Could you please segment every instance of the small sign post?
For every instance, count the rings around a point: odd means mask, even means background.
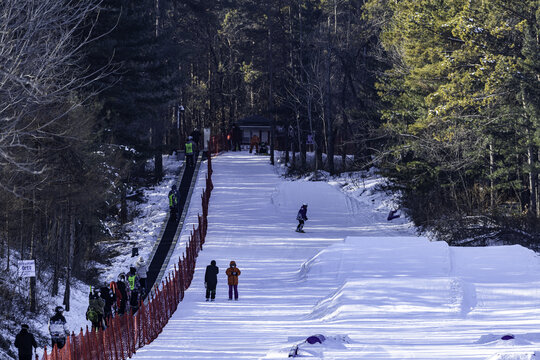
[[[18,262],[18,266],[21,277],[27,278],[30,277],[35,277],[35,260],[19,260]]]

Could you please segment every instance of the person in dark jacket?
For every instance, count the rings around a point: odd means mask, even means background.
[[[104,284],[104,286],[100,288],[101,298],[105,301],[104,308],[103,316],[106,324],[110,321],[110,316],[111,318],[113,314],[112,312],[112,308],[116,300],[116,296],[112,290],[111,290],[107,284]]]
[[[233,293],[234,291],[234,296],[235,300],[238,300],[238,277],[241,273],[240,268],[239,270],[236,266],[235,260],[230,262],[230,267],[226,270],[226,274],[228,278],[229,292],[229,300],[232,300]]]
[[[297,215],[297,219],[299,222],[299,223],[297,227],[296,232],[304,232],[303,230],[304,222],[308,220],[307,215],[307,205],[308,204],[304,203],[299,210]]]
[[[168,194],[168,200],[170,211],[170,217],[175,220],[177,220],[178,214],[178,195],[177,188],[175,184],[173,184]]]
[[[128,292],[126,282],[126,277],[124,273],[120,273],[117,279],[116,286],[121,296],[120,297],[120,302],[118,305],[118,314],[122,315],[125,314],[127,302],[128,302]]]
[[[238,148],[238,151],[241,151],[242,133],[242,131],[238,125],[239,124],[234,124],[232,131],[233,152],[234,150],[235,152]]]
[[[101,297],[101,293],[98,289],[94,289],[94,291],[89,293],[89,305],[87,309],[86,319],[92,322],[92,331],[105,330],[104,317],[104,312],[105,300]]]
[[[57,306],[55,309],[55,314],[50,318],[48,327],[51,337],[52,345],[53,349],[56,344],[58,349],[62,349],[65,345],[66,339],[69,334],[69,331],[67,327],[67,321],[63,315],[64,309],[62,306]]]
[[[195,128],[191,133],[190,135],[192,138],[195,145],[195,151],[199,151],[200,145],[201,132],[197,129],[199,128]]]
[[[206,266],[205,279],[206,297],[206,301],[215,301],[216,290],[217,284],[217,274],[219,273],[219,269],[216,265],[216,261],[212,260],[210,265]]]
[[[16,336],[14,345],[18,350],[18,360],[32,360],[33,349],[37,349],[37,344],[35,339],[33,335],[28,331],[30,327],[26,324],[22,324],[20,332]]]

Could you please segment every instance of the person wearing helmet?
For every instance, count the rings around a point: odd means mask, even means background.
[[[178,211],[178,194],[176,185],[173,184],[171,189],[169,192],[168,196],[170,212],[170,216],[173,220],[177,221]]]
[[[193,167],[194,165],[194,155],[195,147],[192,136],[189,136],[187,141],[185,145],[186,163],[187,167]]]
[[[238,301],[238,277],[241,273],[240,268],[239,270],[236,266],[235,260],[230,262],[230,267],[226,270],[226,274],[228,278],[229,294],[229,300],[232,300],[233,293],[234,291],[234,299]]]
[[[298,210],[297,218],[296,218],[299,222],[299,223],[296,229],[296,232],[299,232],[304,233],[303,229],[304,223],[304,222],[308,220],[307,215],[307,205],[305,202],[301,207],[299,211]]]
[[[64,309],[62,306],[57,306],[55,309],[55,314],[50,318],[48,326],[49,332],[51,336],[52,345],[53,349],[56,344],[58,349],[63,348],[66,342],[66,339],[69,334],[69,331],[67,327],[67,321],[63,315]]]

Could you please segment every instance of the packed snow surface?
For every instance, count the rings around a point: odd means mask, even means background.
[[[157,339],[137,352],[133,359],[285,359],[296,344],[298,358],[335,359],[466,359],[521,360],[538,358],[540,346],[540,261],[534,252],[519,246],[506,246],[483,248],[456,248],[415,236],[413,227],[403,217],[390,221],[385,220],[391,205],[386,197],[372,190],[381,179],[367,179],[353,192],[337,183],[286,180],[279,176],[266,157],[251,155],[246,152],[232,152],[213,158],[213,190],[210,202],[208,235],[203,249],[198,258],[194,280],[178,309]],[[212,259],[220,266],[216,302],[205,302],[204,271]],[[233,259],[242,272],[239,283],[239,301],[229,301],[225,270]],[[297,211],[303,202],[308,204],[306,233],[295,233]],[[315,334],[322,334],[326,341],[309,345],[305,340]],[[196,185],[199,193],[205,176],[203,170]],[[180,242],[173,258],[177,260],[184,242]],[[191,222],[198,209],[190,209]]]

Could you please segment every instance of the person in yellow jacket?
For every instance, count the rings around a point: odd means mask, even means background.
[[[193,167],[194,165],[194,156],[195,146],[191,136],[188,137],[188,142],[186,142],[185,147],[186,163],[188,167]]]
[[[234,296],[235,300],[238,300],[238,277],[241,273],[240,268],[239,270],[236,266],[235,260],[230,262],[230,267],[226,270],[226,274],[228,278],[229,292],[229,300],[232,300],[233,292],[234,290]]]

